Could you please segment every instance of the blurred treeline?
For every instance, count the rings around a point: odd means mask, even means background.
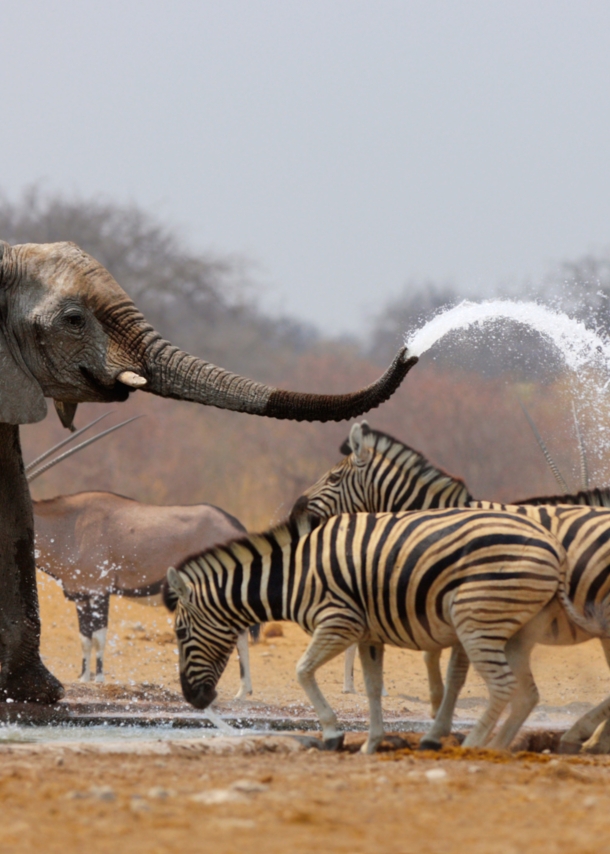
[[[229,369],[280,387],[331,393],[354,390],[374,380],[393,357],[406,331],[418,327],[441,306],[456,302],[462,297],[449,284],[410,283],[391,304],[379,306],[365,340],[333,341],[294,319],[268,317],[257,307],[256,284],[244,259],[193,254],[175,233],[138,208],[91,200],[75,200],[31,190],[16,202],[0,197],[0,237],[12,243],[73,240],[107,267],[161,333],[181,347]],[[298,494],[341,457],[337,449],[349,431],[349,424],[302,424],[264,419],[168,400],[137,392],[130,397],[105,424],[139,413],[147,416],[53,469],[32,484],[35,499],[78,490],[109,490],[154,503],[213,503],[236,515],[250,528],[260,528],[285,516]],[[464,479],[475,496],[505,500],[558,491],[519,404],[523,400],[572,488],[579,488],[577,445],[570,407],[574,391],[562,376],[554,353],[522,328],[502,331],[490,344],[447,341],[424,356],[389,402],[366,416],[370,424],[397,436],[427,455],[433,463]],[[604,331],[610,322],[610,260],[587,258],[550,273],[539,296],[559,303]],[[26,461],[66,436],[51,407],[46,421],[22,429]],[[80,406],[75,423],[80,427],[105,410],[98,404]],[[589,455],[597,473],[597,486],[608,477],[605,463],[590,446]],[[508,295],[532,297],[526,288]],[[586,439],[588,433],[585,412],[581,426]]]

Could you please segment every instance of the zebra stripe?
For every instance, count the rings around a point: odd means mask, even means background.
[[[181,682],[186,700],[204,709],[216,696],[216,686],[240,630],[264,620],[292,620],[313,637],[297,668],[297,677],[317,712],[326,744],[336,746],[342,738],[337,719],[317,685],[314,672],[323,664],[357,642],[362,657],[370,711],[370,726],[365,752],[374,752],[383,735],[381,700],[383,648],[385,644],[411,649],[437,650],[460,643],[489,689],[489,706],[466,740],[469,745],[485,745],[505,705],[511,700],[511,713],[492,744],[508,745],[539,698],[529,667],[530,644],[520,631],[538,620],[546,621],[545,606],[555,597],[565,568],[563,550],[541,524],[517,514],[482,510],[454,509],[416,513],[342,514],[320,524],[305,517],[259,535],[252,535],[208,550],[168,572],[166,604],[175,607]]]
[[[547,644],[569,645],[600,637],[606,658],[610,662],[610,509],[610,489],[594,489],[566,496],[537,497],[511,505],[473,500],[462,482],[433,467],[424,457],[386,434],[371,430],[364,422],[352,427],[348,447],[352,449],[351,454],[335,466],[300,498],[293,509],[295,516],[306,513],[324,518],[326,513],[352,512],[360,502],[358,496],[365,495],[369,512],[384,512],[391,504],[396,511],[414,509],[412,501],[415,496],[419,506],[426,501],[519,513],[540,523],[559,540],[566,552],[568,569],[565,581],[552,608],[552,619],[548,628],[535,641]],[[453,713],[453,704],[465,679],[468,663],[458,651],[452,657],[449,673],[458,672],[461,682],[450,687],[451,699],[444,700],[439,653],[427,653],[426,660],[436,722],[429,737],[447,735]],[[592,734],[596,727],[610,716],[610,697],[579,720],[562,738],[563,747],[579,744]],[[404,502],[398,508],[393,495],[403,495]],[[393,483],[391,495],[384,486]],[[426,487],[430,489],[430,498],[425,497]]]

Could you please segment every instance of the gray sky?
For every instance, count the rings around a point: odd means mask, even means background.
[[[257,275],[269,284],[264,305],[319,323],[326,331],[359,332],[374,306],[396,294],[410,277],[455,281],[468,295],[490,292],[499,281],[540,277],[551,262],[610,245],[610,4],[606,2],[424,0],[420,2],[309,0],[118,0],[0,0],[1,51],[0,186],[12,196],[39,179],[48,189],[135,202],[177,227],[192,247],[247,255],[260,265]]]

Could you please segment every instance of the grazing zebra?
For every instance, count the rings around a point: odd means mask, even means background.
[[[605,540],[610,537],[610,509],[610,493],[608,489],[582,491],[574,495],[531,498],[512,506],[474,501],[464,484],[432,466],[422,455],[384,433],[372,430],[364,422],[352,426],[349,439],[340,449],[349,455],[326,474],[296,502],[292,515],[307,513],[322,518],[338,513],[368,510],[372,512],[394,511],[430,507],[466,506],[518,512],[537,521],[559,538],[567,553],[571,578],[563,608],[557,599],[553,606],[554,615],[549,628],[537,641],[547,644],[575,644],[599,635],[606,658],[610,666],[610,642],[603,615],[609,610],[607,577],[610,572],[610,552],[606,551]],[[449,664],[446,689],[443,693],[439,650],[425,653],[435,725],[428,735],[428,743],[448,732],[456,699],[466,677],[468,661],[458,647],[453,651]],[[580,719],[561,739],[564,750],[575,750],[610,714],[610,697]],[[353,664],[355,652],[353,648],[346,657],[346,688],[350,689],[349,678],[353,682]],[[591,610],[597,614],[597,623],[588,617]]]
[[[336,717],[317,685],[315,674],[318,668],[356,642],[361,656],[370,711],[369,735],[362,750],[373,753],[384,736],[381,703],[383,644],[413,649],[435,650],[460,644],[488,686],[489,705],[465,741],[468,746],[485,745],[506,703],[511,702],[511,713],[491,744],[506,747],[537,702],[538,694],[529,666],[530,641],[547,623],[546,607],[554,598],[565,570],[565,553],[553,537],[539,523],[512,513],[449,508],[444,511],[392,514],[342,514],[321,523],[306,516],[279,526],[264,534],[246,536],[226,545],[211,548],[168,571],[165,602],[175,612],[181,684],[186,700],[203,709],[215,699],[217,685],[240,630],[267,620],[295,620],[313,638],[297,666],[297,677],[315,709],[322,726],[324,743],[330,749],[340,746],[343,737]]]

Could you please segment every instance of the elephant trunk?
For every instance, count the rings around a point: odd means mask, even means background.
[[[160,396],[191,401],[226,409],[276,418],[300,421],[339,421],[354,418],[378,406],[392,395],[410,369],[418,361],[416,356],[409,356],[405,347],[401,349],[388,369],[376,382],[356,392],[342,395],[326,395],[292,392],[271,387],[237,375],[184,352],[164,340],[142,320],[135,329],[131,327],[131,340],[136,340],[139,353],[134,369],[138,366],[147,382],[144,389]]]

